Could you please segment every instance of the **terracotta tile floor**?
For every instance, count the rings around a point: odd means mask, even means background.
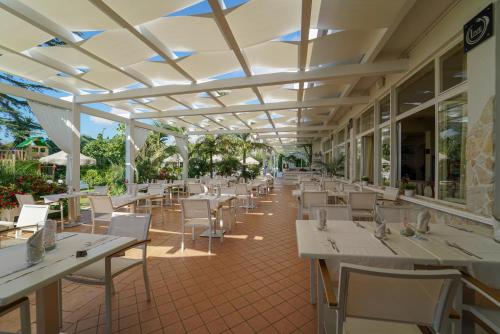
[[[188,236],[185,253],[180,252],[180,242],[179,205],[164,210],[164,222],[159,212],[154,213],[152,228],[150,234],[152,241],[148,249],[148,264],[153,297],[151,302],[147,302],[140,267],[121,275],[115,281],[117,293],[113,301],[113,330],[118,333],[278,333],[315,333],[315,308],[308,303],[308,263],[298,258],[295,234],[296,203],[291,194],[291,187],[277,184],[271,195],[256,199],[258,207],[246,213],[241,208],[237,218],[237,225],[221,244],[217,239],[213,243],[212,255],[207,255],[208,239],[199,237],[193,242]],[[87,286],[65,282],[63,290],[63,332],[68,333],[103,333],[104,301],[103,288]],[[16,329],[18,322],[16,313],[0,319],[0,330]],[[90,230],[90,225],[82,225],[75,230],[86,232]],[[106,229],[102,228],[98,231],[103,234]],[[35,296],[30,296],[33,304]],[[32,309],[32,319],[36,311]]]

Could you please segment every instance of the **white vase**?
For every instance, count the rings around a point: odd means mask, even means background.
[[[361,181],[362,186],[367,186],[368,185],[368,181]]]
[[[414,190],[412,189],[405,189],[404,191],[404,195],[408,197],[413,197],[414,195]]]

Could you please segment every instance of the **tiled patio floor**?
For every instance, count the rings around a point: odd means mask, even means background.
[[[258,208],[246,212],[239,210],[237,226],[227,235],[222,244],[215,240],[211,257],[207,254],[208,242],[207,238],[197,238],[195,242],[186,237],[188,250],[181,254],[180,249],[179,205],[165,211],[163,223],[159,212],[155,212],[151,233],[152,242],[148,248],[150,277],[154,299],[148,303],[145,299],[145,292],[140,267],[115,279],[117,295],[114,300],[113,329],[121,333],[280,333],[315,333],[315,308],[308,303],[308,263],[298,258],[295,235],[296,204],[291,194],[291,187],[277,185],[269,196],[257,199]],[[63,332],[68,333],[103,333],[104,301],[103,288],[65,283],[63,297],[64,321]],[[0,320],[0,331],[7,325],[17,327],[17,317],[12,315]],[[86,232],[90,230],[90,226],[80,226],[77,230]],[[36,314],[33,308],[32,317]]]

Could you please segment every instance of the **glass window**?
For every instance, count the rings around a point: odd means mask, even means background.
[[[361,175],[361,150],[362,152],[361,138],[357,138],[356,141],[356,147],[355,166],[355,179],[358,180],[360,179]]]
[[[431,62],[426,66],[410,78],[397,89],[397,96],[398,114],[401,114],[418,106],[435,97],[435,91],[434,62]]]
[[[373,107],[367,111],[362,114],[360,120],[361,125],[360,126],[360,132],[364,132],[369,130],[373,128],[374,124],[374,111]]]
[[[355,134],[359,134],[360,132],[360,120],[359,118],[354,121],[355,125]]]
[[[390,117],[390,95],[388,95],[382,99],[379,104],[379,113],[380,111],[379,118],[379,123],[381,124],[387,121],[389,121]]]
[[[463,50],[463,46],[464,45],[460,44],[445,54],[441,59],[441,91],[445,91],[463,82],[467,79],[467,60],[466,55]]]
[[[388,186],[390,185],[390,144],[390,127],[388,126],[380,129],[380,139],[381,143],[380,148],[380,174],[381,172],[380,179],[381,185]]]
[[[465,156],[467,128],[468,119],[467,114],[467,95],[464,93],[447,100],[439,104],[439,121],[438,125],[439,133],[438,141],[439,153],[439,186],[438,190],[439,199],[465,204],[465,185],[466,175],[465,171],[466,161]]]
[[[325,152],[331,150],[331,139],[326,140],[323,144],[323,152]]]
[[[335,162],[337,170],[337,176],[345,177],[345,144],[339,145],[336,149]]]
[[[345,142],[345,129],[343,129],[337,133],[337,143],[340,144]]]
[[[346,168],[346,178],[349,179],[350,177],[350,141],[347,141],[346,146],[346,164],[345,162]]]

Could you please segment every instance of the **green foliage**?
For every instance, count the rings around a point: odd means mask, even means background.
[[[195,158],[208,160],[208,171],[213,178],[214,163],[213,158],[216,155],[228,155],[235,153],[235,146],[234,137],[229,135],[206,135],[198,140],[192,148],[190,154],[190,158],[195,156]],[[194,174],[201,172],[203,170],[200,168],[196,168],[197,170],[195,173],[193,169]],[[199,162],[201,161],[196,161],[199,167],[205,167]],[[190,165],[193,161],[190,159]]]
[[[336,176],[343,175],[344,170],[345,156],[346,155],[342,154],[337,157],[331,162],[323,162],[319,161],[316,163],[321,166],[322,170],[326,172],[329,175]]]
[[[113,164],[123,164],[125,159],[125,144],[124,125],[119,125],[117,132],[112,138],[104,138],[102,133],[98,135],[96,139],[88,142],[82,149],[83,154],[96,159],[96,165],[101,168],[109,166]]]
[[[18,177],[23,176],[27,176],[31,175],[36,176],[40,176],[39,168],[40,164],[36,161],[16,161],[15,165],[14,163],[0,163],[0,185],[8,185],[13,183]]]
[[[416,190],[416,184],[410,183],[401,183],[401,187],[399,187],[403,190]]]
[[[105,185],[106,181],[104,177],[104,175],[103,170],[93,169],[88,169],[82,173],[82,175],[81,179],[88,184],[91,189],[95,186],[100,185]]]
[[[108,185],[111,194],[116,195],[124,193],[126,189],[125,182],[124,184],[125,178],[125,172],[124,165],[113,164],[105,171],[104,176],[105,184]]]
[[[236,157],[232,156],[225,158],[219,162],[216,163],[216,169],[218,173],[219,174],[225,176],[231,176],[233,175],[240,169],[241,165],[239,161]]]
[[[189,163],[188,169],[188,174],[190,178],[198,178],[208,173],[210,169],[210,167],[206,159],[198,157],[192,157],[194,158],[190,158]]]

